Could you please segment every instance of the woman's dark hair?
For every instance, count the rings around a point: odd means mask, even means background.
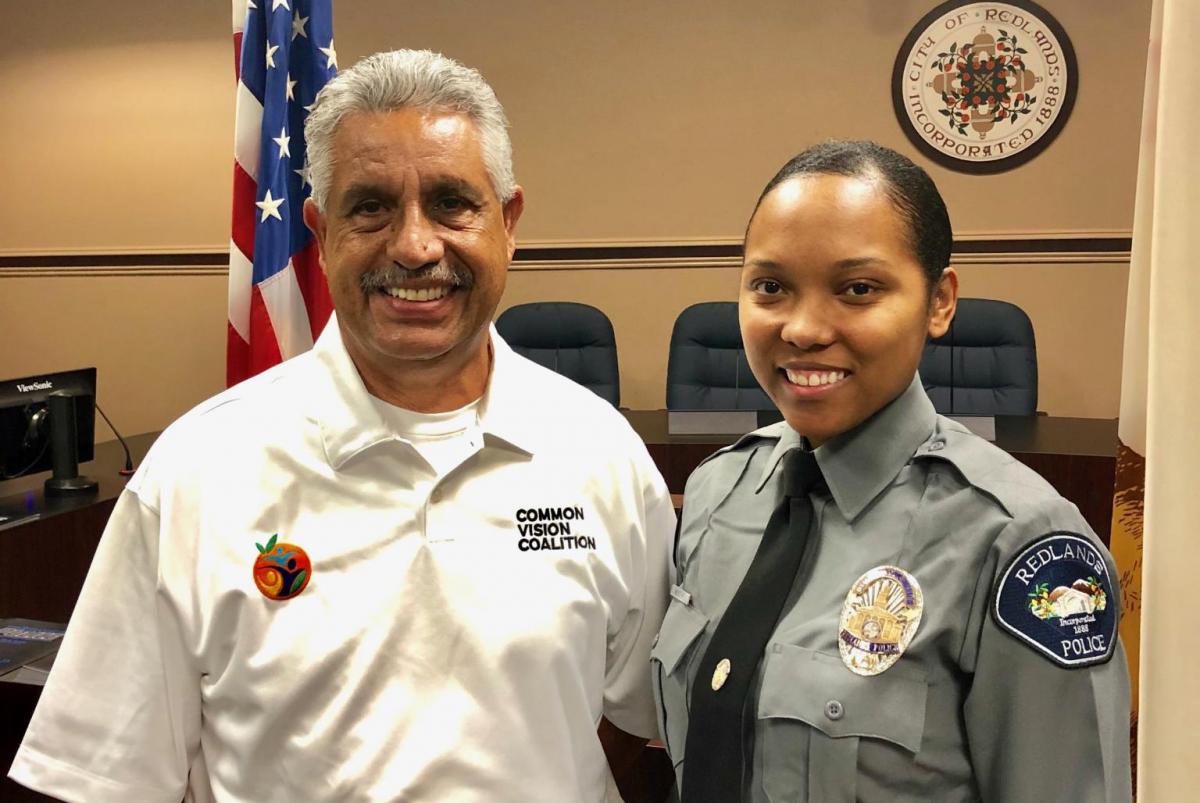
[[[755,206],[751,221],[765,197],[781,183],[798,176],[816,174],[830,174],[854,177],[881,179],[890,200],[907,224],[913,251],[925,274],[928,286],[934,288],[950,261],[952,242],[951,224],[945,204],[933,181],[925,171],[902,154],[870,141],[830,141],[810,147],[788,161],[766,185]]]

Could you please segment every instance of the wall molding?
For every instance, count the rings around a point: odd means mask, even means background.
[[[731,268],[741,265],[741,240],[712,240],[643,241],[639,242],[598,241],[578,242],[544,241],[525,242],[518,247],[511,270],[517,271],[616,270]],[[0,278],[81,278],[215,276],[228,273],[228,250],[147,250],[131,249],[122,253],[78,250],[62,252],[0,252]],[[989,265],[1079,263],[1129,263],[1132,237],[1129,231],[1060,232],[967,234],[955,240],[952,261],[956,265]]]

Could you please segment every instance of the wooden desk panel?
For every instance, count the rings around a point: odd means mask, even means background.
[[[7,774],[38,700],[41,687],[5,682],[0,682],[0,800],[4,803],[35,803],[54,799],[28,789],[8,779]]]
[[[42,486],[48,472],[0,484],[0,515],[26,514],[34,517],[0,524],[0,617],[22,617],[64,622],[69,619],[107,519],[127,479],[118,473],[124,464],[123,452],[117,441],[97,445],[95,460],[80,465],[80,473],[99,480],[98,493],[84,496],[51,498],[44,497]],[[135,462],[143,457],[157,435],[149,434],[127,439]]]

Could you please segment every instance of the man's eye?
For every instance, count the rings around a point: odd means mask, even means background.
[[[460,197],[449,196],[439,199],[435,204],[436,209],[440,212],[453,214],[467,210],[470,207],[466,200]]]
[[[355,205],[353,209],[353,214],[358,214],[373,215],[378,214],[383,211],[383,204],[376,200],[364,200]]]
[[[754,289],[758,292],[767,295],[776,295],[783,291],[782,285],[776,281],[767,279],[757,282]]]

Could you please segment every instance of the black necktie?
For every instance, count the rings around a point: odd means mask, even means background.
[[[681,803],[736,803],[742,796],[743,763],[751,758],[753,729],[745,724],[744,714],[756,715],[748,695],[768,642],[774,631],[804,555],[814,514],[808,492],[822,477],[813,453],[796,448],[785,455],[783,469],[784,496],[771,516],[750,567],[713,634],[694,678],[690,701],[689,727],[685,748]]]

